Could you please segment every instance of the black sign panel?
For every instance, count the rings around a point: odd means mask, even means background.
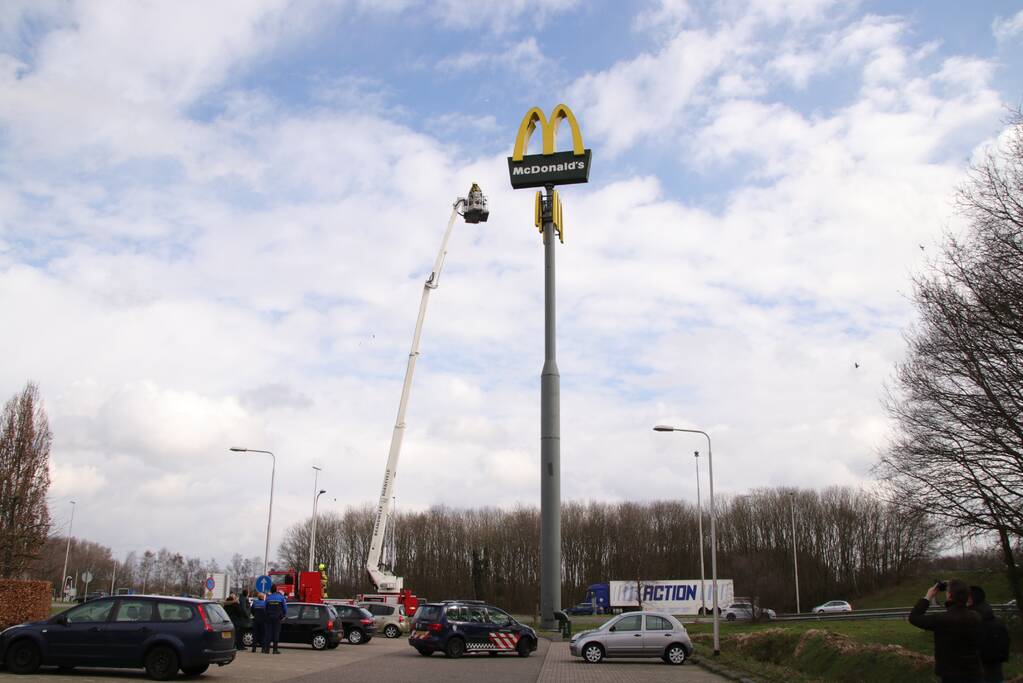
[[[587,183],[590,168],[591,150],[586,149],[583,155],[575,155],[573,151],[558,152],[551,154],[525,155],[521,161],[516,161],[509,157],[508,161],[511,184],[514,189],[583,183]]]

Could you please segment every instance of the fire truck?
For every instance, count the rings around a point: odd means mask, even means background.
[[[405,418],[416,362],[419,355],[419,346],[430,293],[437,288],[447,251],[448,242],[457,217],[462,216],[467,223],[475,224],[488,221],[489,213],[486,197],[475,182],[471,187],[467,197],[459,197],[453,205],[451,215],[432,272],[425,282],[394,428],[367,559],[366,568],[376,593],[357,596],[359,601],[382,602],[404,605],[406,615],[413,615],[417,609],[420,601],[410,590],[404,587],[403,578],[394,574],[393,557],[390,562],[384,558],[388,529],[393,533],[392,515],[395,482],[399,457],[406,427]]]
[[[297,572],[293,569],[283,570],[274,569],[268,573],[273,584],[287,599],[301,602],[322,603],[326,595],[326,571],[305,571]]]

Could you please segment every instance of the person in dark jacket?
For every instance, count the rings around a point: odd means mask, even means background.
[[[275,585],[271,587],[271,593],[267,597],[265,602],[266,616],[265,637],[268,642],[272,643],[274,654],[280,654],[278,647],[282,620],[287,616],[287,601],[284,595],[278,592],[278,587]],[[264,644],[264,653],[268,647]]]
[[[252,603],[253,631],[254,638],[252,649],[253,654],[256,650],[257,645],[261,647],[263,653],[268,653],[268,641],[266,637],[266,609],[265,594],[260,592]]]
[[[952,579],[947,582],[946,612],[942,614],[926,614],[941,584],[936,584],[927,591],[926,596],[915,604],[909,616],[909,622],[916,627],[934,632],[934,648],[935,672],[943,683],[976,683],[981,681],[982,673],[979,648],[981,617],[975,612],[967,608],[970,593],[968,585],[961,580]]]
[[[981,586],[970,586],[970,598],[967,606],[981,616],[981,639],[979,645],[979,651],[983,672],[983,683],[1002,683],[1004,679],[1002,668],[1003,663],[1008,661],[1010,636],[1004,623],[997,619],[991,607],[986,600],[986,594]]]
[[[224,609],[231,621],[234,628],[236,645],[236,649],[240,650],[245,648],[242,643],[243,633],[243,616],[240,609],[240,602],[235,594],[231,593],[225,601],[223,605]]]

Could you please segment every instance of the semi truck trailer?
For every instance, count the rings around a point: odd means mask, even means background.
[[[711,612],[713,604],[713,582],[707,579],[671,579],[667,580],[647,580],[613,581],[588,585],[584,600],[569,610],[573,613],[616,613],[640,609],[658,611],[676,615],[694,615]],[[718,579],[718,608],[724,610],[734,599],[733,581],[729,579]]]

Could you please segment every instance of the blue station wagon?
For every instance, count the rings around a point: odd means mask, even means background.
[[[81,667],[143,668],[155,680],[167,680],[174,677],[179,669],[186,675],[200,675],[212,664],[223,666],[233,661],[236,653],[233,627],[227,614],[218,603],[199,599],[127,595],[96,599],[72,608],[47,620],[10,627],[0,634],[0,659],[12,673],[33,674],[42,666],[56,666],[64,670]]]

